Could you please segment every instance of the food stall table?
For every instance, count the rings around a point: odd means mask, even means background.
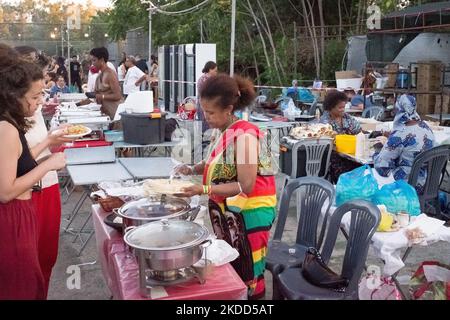
[[[166,157],[156,157],[152,158],[119,158],[119,161],[125,168],[133,177],[133,178],[138,180],[142,179],[155,178],[165,178],[170,177],[174,164],[170,158]]]
[[[133,299],[131,300],[146,299],[139,294],[139,279],[138,275],[139,271],[135,258],[130,253],[125,250],[125,244],[120,233],[112,228],[104,224],[104,218],[109,214],[101,209],[99,205],[93,205],[92,210],[98,254],[98,258],[101,264],[103,274],[114,298],[126,300]],[[194,280],[181,284],[163,287],[155,287],[150,290],[150,299],[184,300],[188,299],[205,300],[242,300],[247,299],[247,288],[235,271],[229,263],[215,268],[212,274],[207,277],[206,283],[202,285],[198,281]]]
[[[363,165],[373,165],[374,163],[372,158],[363,158],[357,157],[354,155],[349,154],[341,152],[337,152],[340,156],[347,159],[360,164]]]
[[[118,161],[113,163],[99,164],[73,165],[67,166],[67,170],[74,185],[75,186],[83,186],[83,192],[71,215],[68,223],[64,230],[66,231],[70,231],[69,227],[74,220],[80,209],[92,190],[92,186],[103,181],[117,181],[132,180],[133,178],[123,166]],[[75,241],[78,236],[82,240],[81,235],[90,217],[85,220],[80,230],[76,231],[76,236]],[[81,254],[89,240],[92,236],[94,232],[90,232],[86,241],[81,241],[82,242],[82,246],[79,252]]]
[[[175,147],[180,144],[180,141],[169,141],[160,143],[143,145],[126,143],[127,142],[121,141],[117,141],[113,143],[113,144],[115,148],[132,148],[137,150],[137,155],[140,157],[144,156],[144,154],[143,149],[148,148],[154,148],[163,147],[165,150],[165,157],[170,156],[173,147]],[[153,152],[151,150],[150,154]]]
[[[69,165],[94,164],[107,163],[111,163],[115,162],[115,150],[113,146],[100,146],[98,147],[74,148],[65,149],[64,153],[66,157],[66,164]]]

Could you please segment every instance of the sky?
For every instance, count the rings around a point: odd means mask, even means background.
[[[110,5],[110,0],[95,0],[91,1],[93,2],[95,6],[104,8],[105,7],[109,7]],[[72,2],[76,4],[80,4],[85,5],[87,2],[87,0],[72,0],[68,2]],[[21,1],[19,0],[0,0],[0,4],[3,3],[16,3]],[[57,0],[50,0],[50,2],[60,2]]]

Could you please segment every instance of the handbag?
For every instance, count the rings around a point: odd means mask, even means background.
[[[340,292],[344,292],[349,283],[348,279],[346,279],[337,274],[326,265],[323,260],[322,257],[316,248],[310,247],[306,252],[304,261],[301,270],[303,277],[310,283],[318,287],[330,289]]]

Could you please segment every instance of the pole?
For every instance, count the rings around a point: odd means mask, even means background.
[[[64,54],[64,34],[63,27],[62,25],[60,30],[61,32],[61,55],[63,58]]]
[[[70,30],[68,27],[67,32],[67,41],[68,47],[67,52],[69,64],[68,77],[68,83],[69,89],[70,91],[71,81],[71,76],[70,59]]]
[[[149,36],[149,57],[148,55],[149,63],[151,58],[152,52],[152,8],[150,3],[149,8],[149,32],[148,30]]]
[[[204,20],[200,19],[200,43],[203,43],[203,21]]]
[[[230,55],[230,76],[234,76],[234,65],[235,45],[235,33],[236,13],[236,0],[232,0],[232,12],[231,31],[231,36]]]
[[[295,20],[294,23],[294,69],[295,79],[298,79],[297,74],[297,28]]]

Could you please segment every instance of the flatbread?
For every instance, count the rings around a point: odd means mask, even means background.
[[[153,193],[171,195],[175,194],[179,194],[183,192],[182,189],[192,186],[193,184],[192,182],[178,179],[173,179],[170,183],[170,179],[149,179],[144,182],[143,186],[145,194],[155,194]]]

